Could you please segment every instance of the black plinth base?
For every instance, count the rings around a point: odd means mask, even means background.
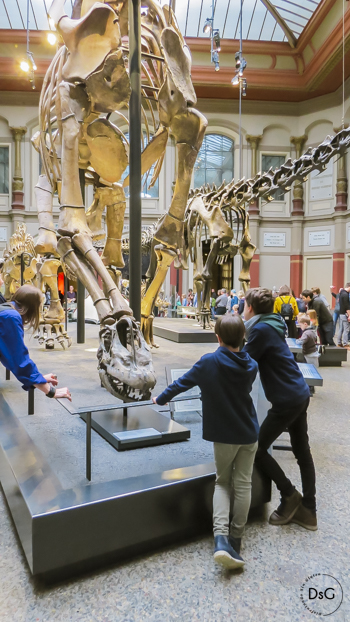
[[[152,407],[145,406],[128,410],[127,416],[123,416],[123,409],[120,408],[115,410],[96,413],[92,414],[91,424],[93,429],[97,432],[114,447],[119,451],[141,447],[164,444],[174,442],[184,441],[190,438],[190,432],[187,428],[154,410]],[[82,413],[81,418],[86,422],[86,415]]]
[[[196,322],[195,318],[187,319],[182,319],[160,318],[161,319],[154,319],[153,330],[154,335],[166,339],[179,343],[214,343],[218,341],[213,330],[209,329],[205,330],[199,326],[195,326]]]

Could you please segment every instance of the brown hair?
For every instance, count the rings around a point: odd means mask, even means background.
[[[38,329],[40,318],[40,309],[43,298],[42,292],[37,288],[30,284],[19,287],[19,288],[12,296],[11,302],[15,303],[16,309],[22,317],[23,324],[28,326],[34,330]]]
[[[242,343],[244,337],[245,331],[244,323],[239,315],[226,314],[217,318],[215,326],[215,333],[221,340],[225,345],[235,348],[239,347]]]
[[[310,325],[310,317],[308,315],[304,314],[300,314],[299,316],[298,314],[298,323],[304,323],[308,325]]]
[[[287,285],[282,285],[279,290],[279,294],[280,296],[285,295],[291,295],[291,291],[289,286]]]
[[[274,302],[272,291],[268,289],[264,288],[252,288],[247,291],[245,297],[246,305],[251,306],[255,314],[267,314],[273,312]]]
[[[316,287],[312,287],[311,290],[314,294],[319,295],[320,295],[321,291],[320,288]]]
[[[313,309],[311,309],[307,311],[307,315],[309,316],[310,320],[312,320],[316,322],[316,326],[318,326],[317,314],[315,310]]]

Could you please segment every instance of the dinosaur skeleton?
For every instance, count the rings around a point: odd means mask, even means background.
[[[141,13],[142,114],[147,137],[140,136],[143,145],[141,169],[143,175],[153,170],[150,186],[154,184],[160,172],[170,131],[174,137],[178,152],[179,168],[173,198],[168,212],[159,222],[155,236],[156,265],[152,265],[153,274],[142,303],[142,327],[145,339],[117,285],[119,275],[115,270],[124,266],[121,241],[126,203],[123,188],[129,185],[128,176],[122,181],[128,162],[128,143],[127,134],[130,87],[128,68],[128,0],[109,0],[101,3],[91,0],[75,0],[71,19],[64,12],[65,0],[53,0],[49,12],[64,43],[55,56],[45,76],[39,104],[39,132],[33,141],[41,156],[43,171],[36,188],[40,235],[36,247],[41,254],[55,253],[57,249],[63,261],[88,290],[98,314],[101,326],[98,356],[101,381],[110,392],[126,400],[147,398],[156,381],[148,343],[153,320],[152,311],[169,265],[177,258],[177,265],[184,265],[184,216],[193,168],[208,121],[193,108],[196,98],[190,75],[191,60],[189,50],[179,30],[172,10],[168,6],[161,7],[157,0],[144,0]],[[78,170],[84,171],[85,181],[94,185],[94,201],[85,214]],[[106,206],[107,236],[102,258],[94,248],[93,240],[103,236],[102,213]],[[56,191],[61,202],[57,241],[52,218],[52,196]],[[112,114],[117,118],[115,124],[109,119]],[[98,276],[102,282],[103,288],[99,287]]]

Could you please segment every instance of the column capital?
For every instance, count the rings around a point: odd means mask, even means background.
[[[13,135],[14,139],[20,141],[24,135],[27,131],[27,127],[23,126],[25,127],[11,127],[9,128]]]
[[[297,153],[297,157],[300,157],[300,153],[308,137],[304,133],[304,135],[296,137],[291,135],[290,139],[290,143],[294,145]]]
[[[250,144],[252,149],[257,149],[262,138],[262,135],[255,135],[257,136],[251,135],[246,135],[246,139],[249,144]]]

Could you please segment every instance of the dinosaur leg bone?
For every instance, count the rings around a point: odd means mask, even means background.
[[[56,253],[57,247],[57,240],[52,215],[52,187],[49,181],[45,175],[40,175],[37,185],[35,187],[35,196],[38,213],[39,227],[39,235],[35,247],[38,254],[52,253],[52,254]]]
[[[75,253],[71,243],[71,238],[67,237],[62,237],[58,242],[58,250],[63,260],[88,291],[96,308],[100,322],[113,323],[114,319],[112,315],[112,310],[108,300],[104,295],[97,283],[95,275],[87,262]]]
[[[119,268],[123,268],[125,264],[124,263],[121,249],[122,241],[122,235],[124,223],[124,216],[126,205],[125,195],[122,187],[115,184],[113,188],[104,189],[104,194],[107,207],[107,239],[103,253],[102,260],[105,265],[112,266]]]
[[[132,315],[132,311],[123,297],[102,261],[100,257],[93,246],[90,236],[82,233],[78,233],[73,236],[72,240],[74,247],[80,251],[90,266],[97,271],[98,274],[102,279],[105,296],[112,301],[114,317],[118,318],[124,315]]]
[[[157,258],[157,267],[155,275],[151,283],[146,292],[141,304],[141,328],[147,343],[151,345],[155,345],[153,341],[153,316],[152,314],[154,305],[165,279],[168,269],[172,263],[176,255],[174,251],[163,247],[162,245],[159,245],[154,248]]]

